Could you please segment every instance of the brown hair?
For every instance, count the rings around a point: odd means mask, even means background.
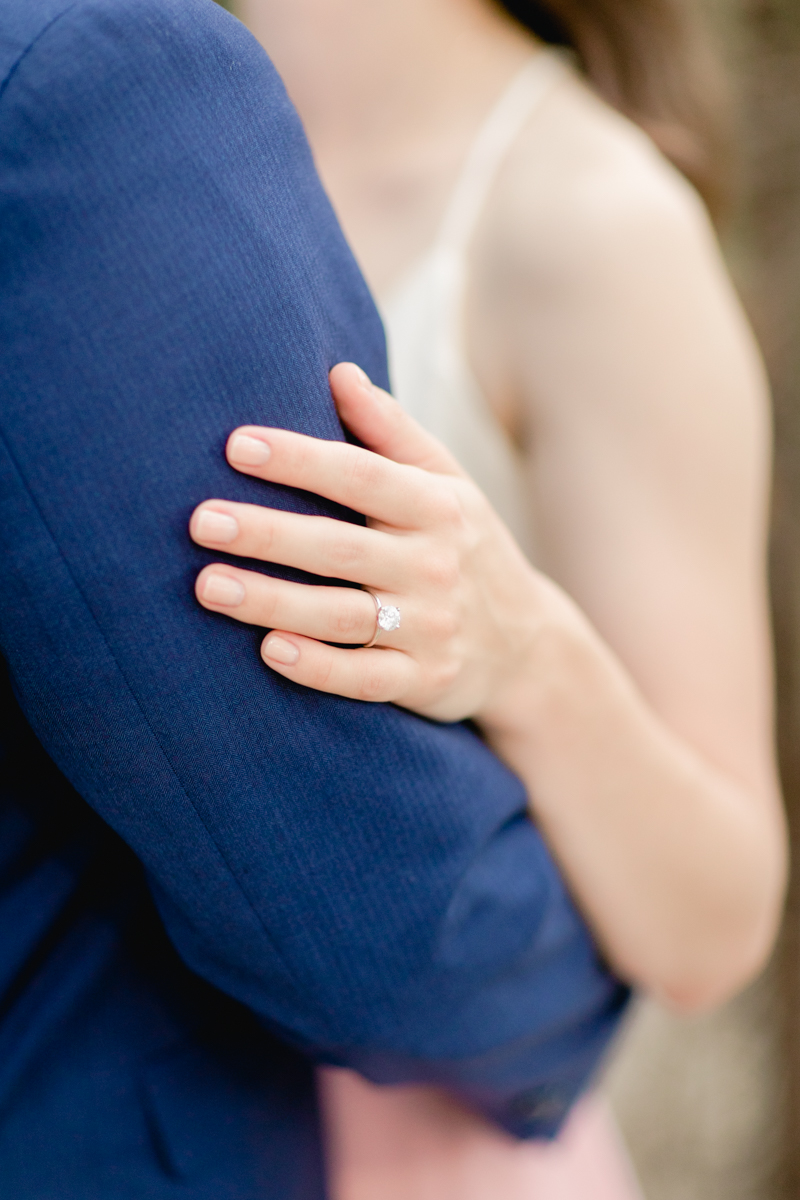
[[[543,41],[572,48],[588,80],[608,102],[641,126],[665,154],[697,188],[714,216],[721,214],[728,188],[728,149],[723,114],[721,72],[684,0],[500,0],[501,7]]]

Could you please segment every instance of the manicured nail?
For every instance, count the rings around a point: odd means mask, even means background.
[[[245,598],[245,588],[238,580],[226,575],[211,572],[204,577],[202,585],[202,598],[208,603],[229,607],[235,607],[241,605]]]
[[[268,462],[271,456],[271,448],[265,441],[242,434],[238,434],[230,440],[228,448],[228,458],[230,462],[245,466],[261,466]]]
[[[240,532],[238,522],[232,516],[206,509],[199,514],[195,523],[195,530],[196,536],[200,541],[218,544],[229,544],[237,538]]]
[[[358,376],[358,380],[363,389],[374,395],[375,389],[369,376],[358,366],[354,364]]]
[[[283,665],[294,665],[299,661],[300,653],[297,646],[277,636],[273,636],[267,639],[262,648],[262,655],[266,662],[271,661]]]

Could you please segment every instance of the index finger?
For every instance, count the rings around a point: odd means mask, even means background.
[[[436,477],[419,468],[395,463],[371,451],[345,443],[322,440],[289,431],[255,426],[244,426],[234,431],[227,440],[226,455],[231,466],[242,472],[268,481],[296,487],[330,499],[387,525],[399,528],[423,528],[435,518],[431,510],[435,505]]]

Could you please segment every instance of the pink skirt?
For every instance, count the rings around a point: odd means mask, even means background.
[[[327,1146],[330,1200],[642,1200],[632,1169],[610,1113],[600,1098],[589,1094],[576,1105],[556,1142],[517,1142],[443,1093],[427,1087],[377,1087],[350,1071],[327,1069],[318,1072]]]

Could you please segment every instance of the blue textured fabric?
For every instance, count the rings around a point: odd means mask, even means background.
[[[465,726],[442,727],[397,710],[308,693],[266,671],[257,654],[260,633],[199,609],[192,580],[209,557],[185,532],[192,507],[212,495],[358,519],[306,495],[259,484],[228,469],[222,451],[229,430],[250,421],[342,439],[326,380],[334,362],[352,358],[386,385],[384,337],[373,305],[321,189],[297,118],[269,61],[243,27],[209,0],[3,0],[0,22],[0,646],[8,666],[0,731],[0,1189],[5,1200],[165,1197],[318,1200],[323,1194],[311,1062],[348,1063],[377,1080],[427,1079],[447,1084],[520,1136],[552,1134],[593,1070],[618,1020],[627,993],[605,970],[538,833],[525,816],[523,788]]]

